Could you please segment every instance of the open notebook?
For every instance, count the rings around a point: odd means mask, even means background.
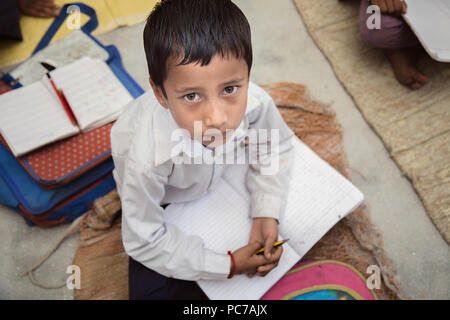
[[[4,94],[0,95],[0,132],[16,157],[50,143],[76,134],[94,129],[117,119],[124,108],[133,98],[127,90],[113,73],[105,62],[99,59],[86,57],[49,72],[57,88],[62,90],[78,122],[78,126],[73,124],[66,113],[57,95],[51,85],[49,79],[45,76],[39,81]]]
[[[445,62],[450,62],[450,0],[406,0],[407,6],[407,13],[403,16],[405,20],[410,26],[425,49],[432,58],[438,61]]]
[[[320,240],[323,235],[341,219],[356,208],[363,200],[363,194],[343,176],[318,156],[298,138],[294,137],[295,156],[286,209],[280,220],[279,229],[279,239],[290,239],[283,247],[284,251],[277,267],[264,277],[255,277],[250,279],[245,275],[237,275],[230,280],[199,280],[198,284],[210,299],[222,299],[226,300],[237,299],[258,299],[271,287]],[[233,251],[247,244],[251,228],[251,220],[248,216],[250,205],[250,197],[245,184],[246,173],[248,165],[228,165],[223,177],[214,191],[197,200],[183,203],[173,203],[165,208],[165,222],[176,226],[185,233],[197,235],[203,239],[206,247],[215,251],[225,253],[229,250]]]

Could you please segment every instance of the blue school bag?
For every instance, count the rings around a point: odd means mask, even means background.
[[[110,151],[102,155],[105,160],[68,183],[53,189],[45,189],[36,181],[30,175],[12,154],[0,143],[0,203],[21,214],[29,225],[38,225],[42,227],[47,227],[67,221],[72,221],[85,212],[89,210],[94,200],[105,195],[116,187],[114,180],[111,173],[114,167]],[[83,13],[91,18],[80,30],[108,53],[106,62],[113,72],[134,98],[140,96],[144,91],[124,69],[118,49],[114,45],[104,46],[90,34],[99,25],[94,9],[82,3],[71,3],[63,6],[59,15],[50,26],[33,52],[32,56],[47,46],[68,15],[67,9],[74,4]],[[21,83],[17,81],[9,74],[4,74],[1,80],[13,89],[21,87]]]

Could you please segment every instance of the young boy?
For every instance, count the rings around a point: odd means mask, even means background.
[[[278,237],[278,220],[285,207],[292,153],[291,139],[295,135],[284,122],[272,99],[264,90],[249,81],[252,58],[251,34],[248,22],[240,9],[229,0],[164,0],[158,3],[148,18],[144,32],[144,44],[152,88],[128,106],[113,126],[111,133],[112,154],[115,166],[113,173],[122,204],[122,232],[124,248],[130,257],[129,274],[129,299],[202,299],[206,297],[194,280],[203,279],[222,279],[226,281],[234,275],[246,273],[249,277],[264,276],[276,267],[282,253],[282,247],[272,248]],[[191,161],[211,151],[220,153],[219,148],[226,146],[222,154],[248,149],[249,131],[258,129],[275,130],[279,135],[267,134],[268,139],[249,142],[258,146],[257,153],[258,161],[250,163],[246,178],[246,184],[251,196],[251,207],[249,215],[253,222],[248,244],[233,252],[215,252],[204,247],[203,241],[198,237],[184,234],[172,225],[164,223],[164,204],[194,200],[213,190],[229,163]],[[263,159],[275,159],[279,165],[274,172],[264,173]],[[269,157],[263,144],[277,146],[278,151]],[[184,132],[179,140],[174,139],[174,132]],[[260,248],[265,248],[264,256],[254,254]]]

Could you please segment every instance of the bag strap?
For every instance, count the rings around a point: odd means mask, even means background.
[[[67,17],[72,11],[67,10],[72,6],[76,6],[79,11],[89,16],[90,20],[81,27],[81,30],[89,35],[98,25],[98,21],[95,10],[91,7],[87,5],[80,2],[75,2],[66,4],[62,7],[59,15],[53,22],[47,30],[33,52],[32,55],[39,51],[48,45],[53,37],[61,26]]]

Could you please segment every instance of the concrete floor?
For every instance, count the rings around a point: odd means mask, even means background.
[[[365,177],[352,173],[352,180],[363,192],[371,208],[372,220],[384,237],[384,248],[393,261],[399,277],[401,286],[407,295],[414,299],[450,299],[450,249],[433,225],[412,186],[389,156],[382,142],[365,121],[351,98],[336,78],[328,62],[309,36],[292,0],[235,0],[250,21],[252,29],[254,57],[251,80],[259,84],[287,81],[306,84],[315,99],[332,105],[344,130],[344,143],[350,165]],[[0,206],[1,223],[0,228],[0,253],[2,260],[0,267],[0,299],[73,299],[73,292],[68,289],[47,290],[36,287],[27,279],[18,278],[18,274],[44,254],[69,225],[64,225],[45,230],[35,227],[28,227],[20,216],[8,209]],[[97,37],[104,44],[114,44],[119,48],[126,69],[144,89],[149,89],[146,64],[142,43],[142,25],[119,29]],[[71,263],[79,241],[78,235],[74,235],[65,241],[53,256],[35,272],[35,278],[48,284],[63,283],[67,277],[65,270]]]

